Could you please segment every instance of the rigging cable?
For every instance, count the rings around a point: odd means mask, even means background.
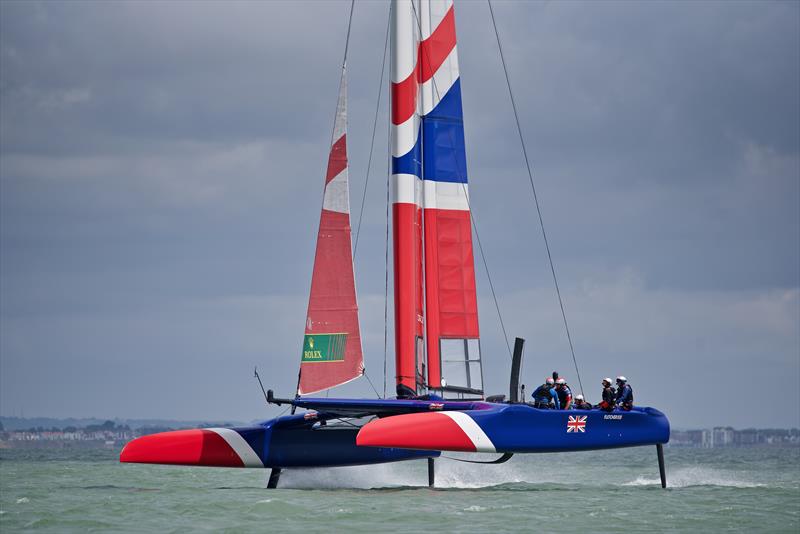
[[[388,20],[385,35],[385,43],[381,65],[381,70],[377,100],[373,124],[369,154],[367,167],[365,184],[362,196],[356,233],[354,242],[353,257],[353,261],[355,262],[361,227],[366,196],[367,193],[373,156],[375,138],[383,88],[383,83],[388,46],[390,29],[390,23],[391,19]]]
[[[491,276],[478,232],[477,223],[470,202],[466,184],[462,182],[462,186],[469,211],[471,224],[475,232],[476,239],[489,284],[490,289],[507,349],[509,354],[509,357],[513,359],[513,353],[511,349],[508,337]],[[412,2],[412,10],[420,33],[422,33],[422,28],[420,19],[417,13],[416,8]],[[435,76],[431,78],[434,91],[441,102],[441,99]],[[432,64],[428,49],[425,48],[426,54],[429,64]],[[460,177],[465,175],[458,167],[458,162],[456,161],[457,171]],[[455,145],[452,131],[450,131],[451,143]]]
[[[346,64],[347,56],[348,52],[350,35],[351,31],[354,7],[355,0],[351,0],[351,4],[349,14],[345,45],[343,61],[343,68]]]
[[[500,325],[509,354],[509,355],[513,360],[513,353],[510,346],[509,340],[501,313],[493,284],[486,259],[484,253],[478,230],[476,221],[474,217],[465,184],[462,183],[462,186],[470,213],[470,218],[475,234],[484,267],[487,274],[487,277],[497,313]]]
[[[529,179],[530,185],[532,190],[541,230],[553,279],[561,311],[563,321],[580,388],[582,394],[584,393],[577,362],[562,298],[546,233],[539,201],[534,182],[528,155],[520,123],[507,67],[492,6],[491,0],[487,0],[488,5],[501,59],[510,98]]]
[[[387,120],[387,127],[386,191],[385,228],[385,283],[384,306],[384,350],[383,373],[383,394],[384,400],[387,396],[387,372],[388,350],[388,309],[389,265],[389,224],[391,169],[391,120]],[[389,11],[389,22],[387,25],[391,23],[391,16],[392,4],[390,4]]]
[[[355,236],[353,250],[353,264],[356,259],[365,203],[369,182],[374,149],[374,145],[380,108],[382,92],[389,38],[391,17],[388,18],[385,34],[385,42],[381,66],[381,72],[379,82],[379,87],[376,102],[368,161],[366,169],[366,175],[365,184],[362,196]],[[385,319],[384,324],[385,329],[384,336],[384,358],[383,371],[384,377],[383,394],[383,398],[386,398],[386,372],[387,368],[386,343],[386,327],[387,303],[385,299],[384,310]],[[382,398],[381,397],[364,369],[363,373],[378,398]],[[388,246],[388,210],[387,212],[387,248]],[[386,284],[388,289],[388,269],[386,275]],[[345,51],[345,63],[348,44],[346,42]],[[347,41],[349,42],[350,26],[349,24]],[[351,3],[351,20],[354,0]],[[386,264],[388,267],[388,247],[387,254]]]
[[[365,367],[362,371],[363,376],[366,378],[377,398],[380,399],[381,397],[380,395],[374,386],[366,371]]]

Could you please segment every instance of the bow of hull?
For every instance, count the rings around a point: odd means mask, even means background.
[[[136,438],[127,444],[120,453],[120,462],[215,467],[281,468],[302,467],[326,467],[375,464],[439,456],[438,452],[400,449],[388,447],[360,447],[355,443],[360,427],[318,425],[314,420],[307,420],[301,415],[273,419],[253,427],[195,429],[166,432]]]

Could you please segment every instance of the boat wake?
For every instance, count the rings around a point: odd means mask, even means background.
[[[381,489],[390,490],[419,489],[427,487],[426,472],[418,467],[399,462],[398,464],[339,468],[285,470],[280,487],[287,489]],[[566,484],[563,477],[552,477],[545,473],[534,474],[529,472],[524,472],[512,465],[478,467],[471,465],[437,461],[436,490],[458,489],[467,490],[472,489],[514,491],[567,491],[585,488],[587,484],[574,482],[574,478]],[[667,471],[668,488],[710,487],[754,488],[767,486],[739,472],[696,467],[688,467]],[[632,480],[612,485],[625,487],[642,486],[660,487],[659,477],[639,476]]]
[[[698,467],[689,467],[667,472],[668,487],[677,488],[708,486],[743,488],[765,487],[767,485],[748,479],[741,473]],[[623,484],[625,486],[660,486],[660,481],[658,477],[638,477],[634,480]]]
[[[292,489],[416,489],[427,486],[427,472],[419,466],[412,466],[406,463],[402,462],[395,464],[316,469],[285,469],[281,479],[281,488]],[[511,485],[528,482],[507,466],[492,465],[482,468],[472,465],[437,462],[436,471],[436,489],[480,489],[499,486]]]

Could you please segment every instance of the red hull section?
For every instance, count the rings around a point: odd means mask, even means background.
[[[356,443],[360,446],[385,447],[393,447],[411,449],[476,452],[475,444],[457,422],[444,413],[419,413],[390,417],[374,420],[363,427],[357,436]]]
[[[142,463],[199,466],[230,467],[245,467],[240,457],[228,444],[223,437],[212,430],[198,429],[167,432],[145,436],[132,440],[125,446],[120,455],[120,462],[127,463]]]

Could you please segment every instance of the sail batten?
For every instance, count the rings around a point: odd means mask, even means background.
[[[310,394],[348,382],[363,374],[363,361],[353,264],[350,218],[346,122],[347,124],[346,72],[343,68],[325,183],[306,322],[297,394]]]

